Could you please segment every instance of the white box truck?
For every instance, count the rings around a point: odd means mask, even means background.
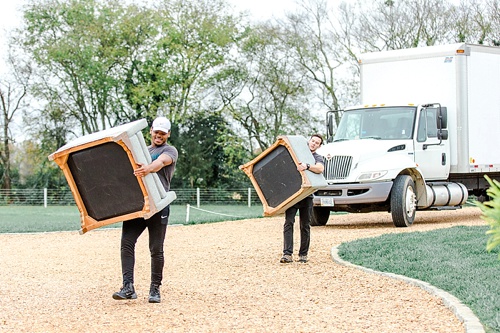
[[[469,195],[475,195],[480,200],[486,198],[486,190],[489,185],[484,176],[500,180],[500,48],[462,43],[364,54],[360,57],[361,75],[361,105],[344,109],[336,131],[333,112],[327,113],[327,143],[318,150],[325,160],[325,175],[328,185],[315,192],[312,225],[326,225],[331,211],[358,212],[390,211],[395,227],[406,227],[412,225],[418,210],[438,210],[462,208]]]

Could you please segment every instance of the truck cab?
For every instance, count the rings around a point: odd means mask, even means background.
[[[413,223],[417,209],[425,209],[435,205],[439,201],[445,206],[451,207],[462,204],[467,198],[467,190],[459,185],[454,186],[447,183],[450,171],[450,150],[447,127],[447,108],[436,103],[417,105],[367,105],[355,107],[344,110],[336,132],[334,136],[327,135],[327,143],[316,152],[324,157],[325,165],[324,177],[329,185],[315,192],[312,225],[323,225],[327,223],[331,211],[361,212],[384,211],[391,212],[394,224],[399,227],[409,226]],[[327,117],[327,133],[333,133],[333,112],[328,112]],[[451,193],[444,198],[436,198],[433,188],[439,188],[440,197],[451,186]]]

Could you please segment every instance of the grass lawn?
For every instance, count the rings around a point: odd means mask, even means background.
[[[0,206],[0,233],[16,233],[39,232],[62,231],[76,231],[81,228],[79,211],[76,206],[50,206],[46,208],[42,206]],[[186,223],[187,207],[182,205],[171,205],[171,212],[169,224],[187,224],[206,223],[240,219],[262,217],[263,211],[262,205],[249,207],[243,205],[209,205],[198,208],[192,206],[189,211],[189,219]],[[114,228],[121,227],[121,223],[115,223],[102,228]]]
[[[486,242],[488,237],[484,234],[490,227],[469,227],[462,226],[432,231],[384,235],[374,238],[357,240],[349,243],[344,243],[339,246],[339,254],[341,258],[352,263],[379,271],[395,273],[427,282],[438,288],[446,291],[458,298],[474,312],[485,328],[486,332],[500,332],[500,261],[498,257],[498,249],[491,252],[486,252]]]

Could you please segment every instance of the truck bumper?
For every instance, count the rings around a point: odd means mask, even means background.
[[[362,204],[367,203],[383,202],[387,200],[391,190],[393,182],[391,180],[386,182],[365,183],[361,184],[358,183],[354,184],[341,184],[329,185],[325,188],[320,189],[314,194],[313,205],[316,206],[322,206],[326,207],[330,206],[341,205]]]

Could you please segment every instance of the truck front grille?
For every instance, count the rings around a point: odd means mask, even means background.
[[[352,156],[334,156],[330,159],[324,158],[325,167],[323,174],[326,180],[333,180],[344,179],[348,177],[351,169],[352,163]]]

